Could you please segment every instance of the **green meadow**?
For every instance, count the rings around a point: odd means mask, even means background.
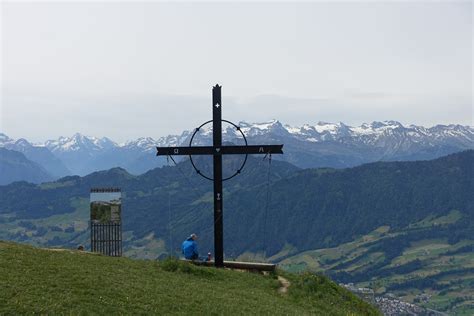
[[[328,315],[380,315],[376,309],[321,275],[305,274],[298,275],[285,272],[278,272],[266,275],[205,267],[199,267],[174,259],[158,260],[137,260],[126,258],[115,258],[73,250],[55,249],[41,249],[9,242],[0,242],[0,314],[110,314],[236,314],[307,315],[311,314]],[[291,281],[287,293],[281,293],[277,290],[281,287],[278,274]]]

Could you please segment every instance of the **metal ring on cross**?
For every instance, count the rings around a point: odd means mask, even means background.
[[[242,164],[233,175],[230,176],[222,179],[222,181],[225,181],[231,179],[237,175],[240,174],[246,163],[249,154],[245,154],[245,158]],[[212,178],[202,173],[196,166],[192,158],[192,155],[189,155],[190,160],[193,167],[199,175],[209,180],[214,181],[214,178]],[[248,146],[247,140],[244,134],[241,130],[241,128],[232,122],[225,120],[220,120],[229,124],[235,127],[237,131],[239,131],[242,136],[245,143],[245,146]],[[189,147],[192,147],[192,143],[195,136],[198,131],[204,126],[208,124],[213,122],[213,120],[210,120],[202,124],[197,128],[195,130],[191,138],[189,143]]]

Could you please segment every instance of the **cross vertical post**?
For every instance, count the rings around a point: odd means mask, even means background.
[[[222,127],[221,86],[217,85],[213,87],[213,98],[212,102],[213,114],[213,146],[215,150],[213,157],[213,168],[214,190],[214,239],[215,261],[215,267],[224,267],[223,252],[223,208],[222,175],[222,157],[220,149],[222,145]]]

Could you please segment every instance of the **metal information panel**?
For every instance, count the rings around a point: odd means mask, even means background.
[[[90,191],[90,216],[91,238],[91,251],[100,253],[109,256],[122,256],[122,240],[121,217],[121,190],[117,188],[92,188]]]

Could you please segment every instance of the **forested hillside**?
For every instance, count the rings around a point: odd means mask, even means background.
[[[300,250],[334,246],[371,231],[383,225],[388,225],[394,229],[402,228],[412,223],[420,221],[430,215],[445,215],[454,210],[459,210],[465,220],[460,221],[447,232],[439,231],[439,234],[449,234],[452,238],[469,236],[473,223],[469,220],[474,214],[473,180],[474,176],[474,151],[469,151],[430,161],[406,162],[379,162],[342,170],[303,170],[290,177],[275,182],[271,187],[271,196],[267,221],[267,237],[270,242],[266,252],[273,254],[278,252],[288,241]],[[260,190],[253,188],[247,188],[239,192],[239,199],[231,200],[229,207],[233,210],[231,218],[245,226],[250,232],[259,230],[261,220],[254,221],[256,216],[262,218],[262,212],[257,211],[265,209],[265,201]],[[230,230],[237,226],[232,224]],[[242,238],[243,234],[235,237]]]
[[[401,228],[431,215],[444,215],[457,209],[464,218],[472,217],[474,205],[472,191],[474,151],[468,151],[431,161],[407,162],[380,162],[343,170],[321,169],[300,170],[286,163],[273,161],[271,165],[260,159],[251,159],[241,175],[225,183],[225,225],[226,255],[237,256],[247,251],[256,252],[266,250],[269,257],[289,244],[297,251],[337,245],[369,232],[383,225],[388,225],[394,229]],[[103,186],[121,187],[125,195],[123,218],[125,230],[133,233],[133,239],[141,239],[153,232],[154,238],[173,241],[173,249],[178,249],[180,240],[193,231],[201,234],[201,243],[206,250],[212,248],[212,183],[197,176],[186,161],[175,167],[166,167],[153,170],[141,176],[132,176],[122,169],[94,173],[85,177],[66,177],[56,182],[39,185],[20,183],[0,187],[0,212],[3,222],[11,223],[15,220],[44,219],[50,216],[75,212],[81,199],[87,199],[90,187]],[[435,234],[449,235],[453,238],[462,238],[472,230],[472,221],[461,220],[447,231],[439,230]],[[86,215],[88,211],[86,202],[81,210]],[[15,230],[17,238],[21,231]]]

